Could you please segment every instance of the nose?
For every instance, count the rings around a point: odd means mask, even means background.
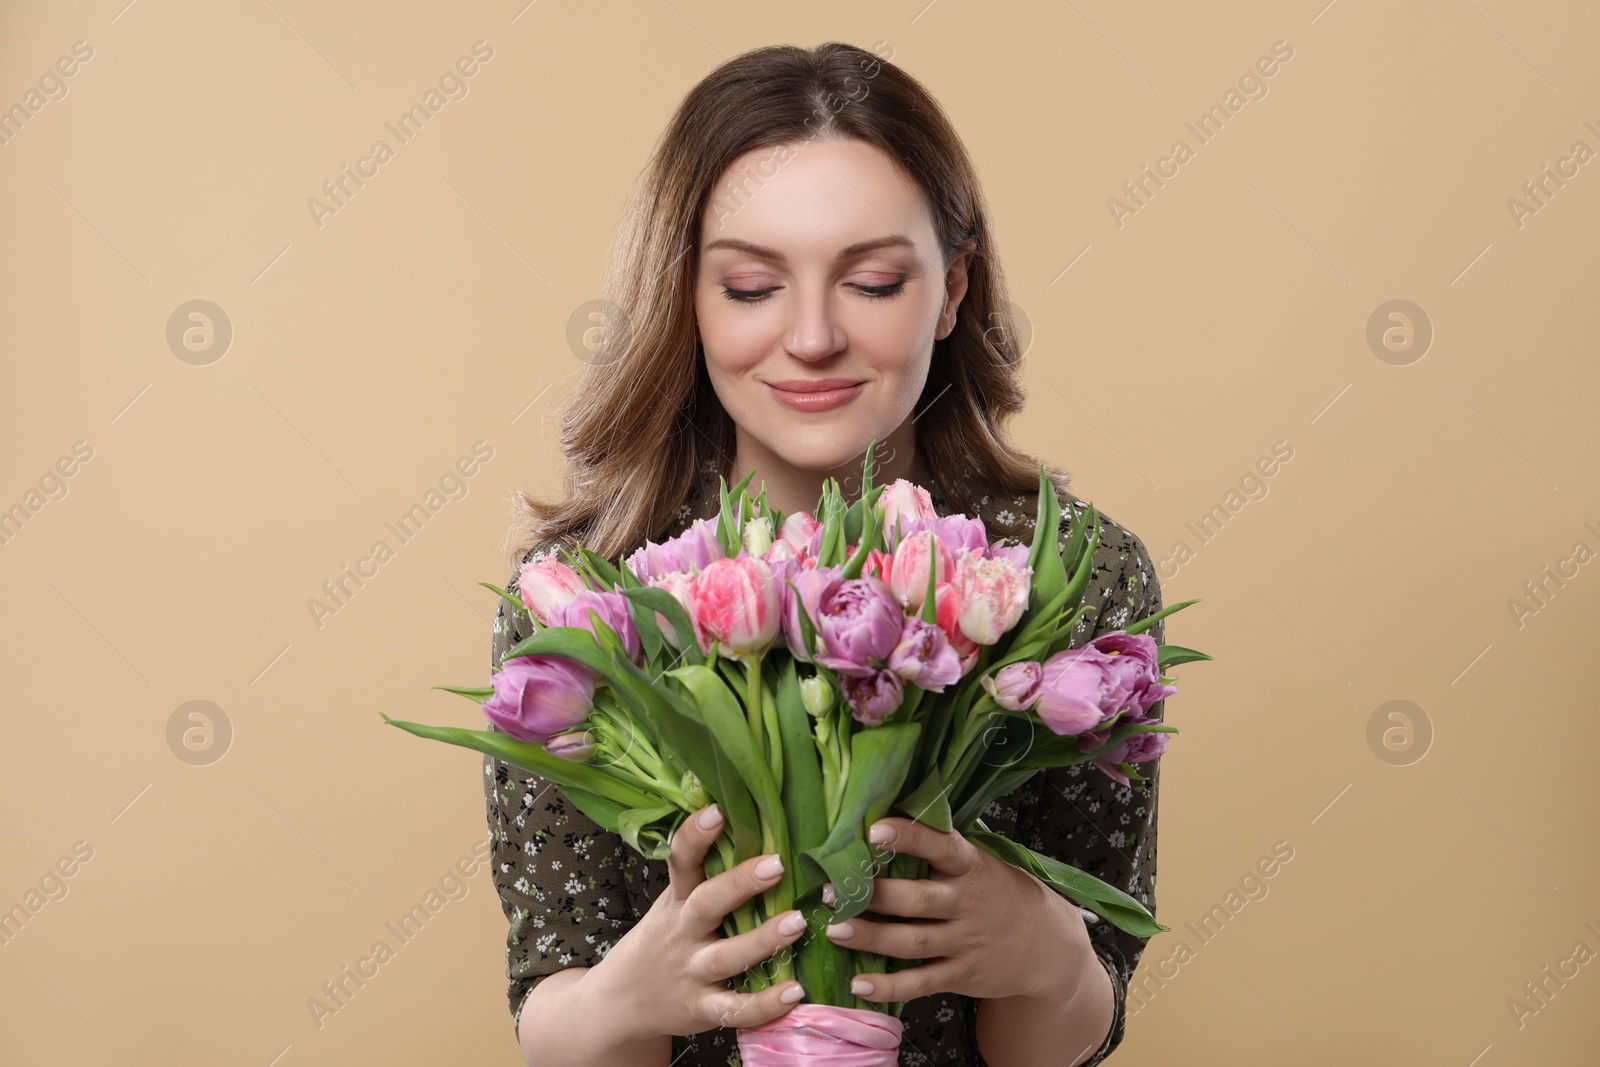
[[[847,343],[844,329],[837,319],[832,293],[825,287],[820,288],[797,284],[794,299],[790,302],[791,317],[785,341],[786,351],[796,358],[807,361],[819,361],[843,349]]]

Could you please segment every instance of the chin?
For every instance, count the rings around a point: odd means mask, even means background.
[[[858,464],[871,439],[871,433],[815,431],[808,433],[795,434],[777,442],[766,442],[768,449],[792,467],[815,472],[833,471],[845,466]],[[881,458],[885,445],[881,435],[877,451]]]

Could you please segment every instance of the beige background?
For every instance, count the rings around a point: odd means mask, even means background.
[[[1162,563],[1166,599],[1205,598],[1169,624],[1168,639],[1217,656],[1183,670],[1162,794],[1159,917],[1173,929],[1148,947],[1120,1064],[1574,1064],[1594,1062],[1600,1011],[1600,912],[1590,660],[1600,611],[1600,509],[1593,407],[1600,163],[1590,162],[1519,226],[1506,202],[1581,142],[1600,151],[1595,7],[1511,2],[1175,5],[904,3],[759,6],[702,2],[389,4],[109,2],[7,5],[0,26],[0,106],[11,107],[82,40],[94,53],[0,150],[4,345],[0,508],[23,503],[78,441],[93,453],[0,549],[6,743],[0,749],[0,907],[23,902],[42,882],[63,887],[0,951],[4,1063],[177,1064],[515,1063],[502,969],[505,923],[484,869],[320,1029],[306,1003],[357,959],[485,837],[478,757],[384,728],[377,714],[473,726],[474,709],[431,684],[484,684],[490,632],[508,493],[556,484],[555,413],[581,364],[567,338],[572,315],[591,299],[624,192],[681,94],[723,58],[771,41],[878,43],[942,100],[981,167],[1014,297],[1033,326],[1021,442],[1075,471],[1077,490],[1141,536]],[[455,99],[319,228],[306,205],[479,40],[494,50]],[[1209,145],[1185,130],[1280,40],[1294,54]],[[493,454],[408,544],[385,531],[481,440]],[[232,325],[231,346],[178,359],[167,323],[190,300],[213,301]],[[1435,339],[1380,359],[1367,340],[1369,317],[1397,298],[1421,307]],[[1106,203],[1181,137],[1196,155],[1120,229]],[[1189,930],[1281,841],[1294,857],[1207,942]],[[395,556],[319,627],[306,603],[382,538]],[[218,730],[190,764],[168,725],[188,700],[212,701]],[[1410,749],[1369,742],[1369,721],[1390,700],[1412,702]],[[1578,972],[1518,1024],[1508,1003],[1548,967]],[[1519,621],[1509,603],[1581,543],[1564,583]],[[1215,505],[1238,511],[1205,543],[1189,528]],[[1269,480],[1247,477],[1280,440],[1293,452]]]

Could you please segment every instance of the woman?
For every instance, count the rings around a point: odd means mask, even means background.
[[[521,537],[511,552],[512,569],[559,544],[580,542],[610,559],[716,514],[718,476],[734,483],[753,467],[775,508],[810,511],[830,475],[854,496],[867,443],[877,440],[875,482],[905,477],[931,489],[936,510],[981,515],[991,535],[1031,540],[1040,461],[1007,443],[1002,427],[1022,406],[1014,335],[986,206],[967,153],[932,97],[909,76],[868,51],[830,42],[811,49],[770,46],[733,58],[694,87],[678,108],[640,182],[607,272],[612,319],[565,416],[566,499],[549,505],[521,494]],[[719,936],[721,918],[777,877],[753,860],[707,880],[701,864],[722,824],[690,815],[674,838],[668,863],[648,863],[539,778],[486,757],[485,790],[497,886],[508,921],[509,1004],[524,1054],[542,1067],[611,1063],[707,1067],[737,1062],[734,1027],[759,1025],[790,1010],[787,982],[752,995],[732,992],[726,980],[796,940],[773,920],[734,939]],[[871,911],[827,935],[842,943],[926,964],[869,978],[873,1002],[905,1001],[902,1064],[1097,1064],[1122,1040],[1127,983],[1144,943],[1071,906],[1037,880],[954,835],[891,817],[899,838],[887,847],[929,858],[936,877],[926,884],[879,877]],[[1042,773],[983,813],[987,826],[1117,884],[1154,911],[1157,760],[1127,787],[1079,767]],[[1142,541],[1106,516],[1076,646],[1162,608],[1159,584]],[[527,633],[517,614],[503,609],[494,627],[493,665]],[[1064,516],[1085,509],[1054,474]]]

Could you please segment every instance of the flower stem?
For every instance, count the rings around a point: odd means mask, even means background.
[[[747,680],[747,697],[746,708],[752,736],[758,754],[765,756],[765,747],[763,741],[763,733],[761,667],[761,658],[759,654],[753,653],[744,658]]]

